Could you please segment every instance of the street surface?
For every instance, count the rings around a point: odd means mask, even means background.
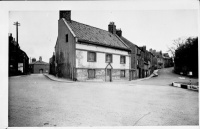
[[[161,125],[199,125],[199,113],[198,92],[180,88],[169,86],[173,81],[188,81],[188,78],[181,80],[179,75],[176,75],[171,72],[171,68],[163,69],[158,72],[159,76],[146,80],[141,81],[121,82],[84,82],[66,83],[53,81],[47,78],[43,75],[38,74],[19,77],[9,77],[9,126],[14,127],[28,126],[33,127],[40,126],[38,127],[73,126],[140,126],[144,126],[148,125],[152,126]],[[193,79],[192,81],[197,81],[197,79]]]

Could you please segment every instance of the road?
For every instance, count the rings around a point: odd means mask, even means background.
[[[159,71],[159,77],[152,78],[147,80],[128,82],[85,82],[65,83],[53,81],[50,80],[43,75],[38,75],[40,74],[18,77],[9,77],[9,126],[12,127],[37,127],[35,126],[44,127],[49,127],[78,126],[82,127],[97,126],[140,126],[174,125],[199,125],[199,113],[198,92],[169,86],[172,81],[180,81],[178,75],[171,73],[171,69],[164,69]]]

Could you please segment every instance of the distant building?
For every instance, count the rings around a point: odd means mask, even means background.
[[[130,80],[133,80],[139,78],[143,78],[148,76],[153,72],[154,68],[152,68],[152,62],[150,53],[146,50],[146,46],[140,47],[139,47],[135,44],[130,41],[124,37],[122,35],[122,30],[120,29],[119,31],[119,28],[116,32],[117,35],[121,38],[124,43],[128,45],[131,49],[131,54],[130,52],[131,57],[130,76]]]
[[[170,67],[174,66],[173,65],[173,61],[172,57],[169,57],[168,53],[163,53],[164,66],[165,68]]]
[[[56,75],[56,66],[55,57],[55,53],[53,53],[53,56],[49,59],[49,63],[50,69],[49,70],[49,74]]]
[[[30,64],[30,72],[33,73],[49,73],[49,63],[44,62],[42,61],[42,57],[40,56],[38,61],[35,61],[35,58],[33,58],[31,63]]]
[[[157,58],[157,68],[160,69],[164,68],[164,61],[162,53],[162,51],[156,52],[157,51],[153,51],[153,53]]]
[[[130,55],[131,59],[130,66],[130,75],[129,79],[132,80],[139,78],[138,74],[139,75],[137,68],[136,61],[137,63],[137,52],[136,54],[137,50],[137,45],[136,45],[124,37],[122,35],[122,31],[121,29],[117,29],[116,32],[116,33],[121,39],[125,44],[129,46],[131,50]]]
[[[21,50],[19,45],[12,36],[12,34],[10,34],[9,37],[8,42],[9,40],[9,69],[8,67],[9,71],[9,76],[20,75],[24,74],[28,74],[29,72],[29,59],[26,53],[22,50]]]

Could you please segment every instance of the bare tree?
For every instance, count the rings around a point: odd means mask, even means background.
[[[173,40],[173,43],[171,47],[168,47],[168,52],[170,52],[171,53],[173,58],[175,57],[175,50],[185,43],[187,38],[183,37],[185,38],[181,37],[180,38]]]

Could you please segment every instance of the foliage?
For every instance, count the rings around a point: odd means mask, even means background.
[[[178,48],[175,51],[174,64],[175,62],[175,72],[179,73],[182,72],[187,75],[190,71],[192,72],[194,76],[198,76],[198,37],[194,38],[188,37],[190,38],[187,38],[184,44],[180,44]]]

